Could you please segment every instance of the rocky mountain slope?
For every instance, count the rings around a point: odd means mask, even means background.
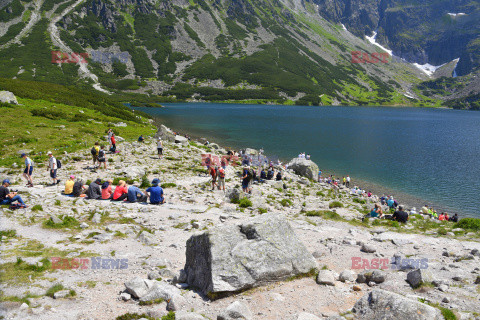
[[[53,0],[21,1],[3,1],[0,6],[0,61],[5,67],[0,72],[0,76],[12,78],[30,79],[82,86],[94,85],[98,89],[114,92],[120,90],[162,96],[164,100],[244,100],[283,103],[312,104],[372,104],[441,105],[453,92],[428,96],[416,86],[423,81],[434,79],[440,75],[451,77],[454,68],[459,75],[470,73],[477,66],[476,57],[474,6],[460,3],[454,8],[470,9],[468,17],[452,17],[456,23],[442,34],[448,33],[453,37],[461,30],[466,30],[464,40],[450,50],[435,50],[423,42],[436,42],[430,33],[422,33],[418,41],[407,35],[420,27],[418,7],[413,5],[409,12],[403,2],[349,1],[305,1],[293,0],[271,1],[224,0],[206,1],[167,0],[163,1]],[[465,47],[469,48],[468,63],[464,55],[460,56],[460,62],[447,71],[429,76],[411,63],[449,63],[451,56],[466,54]],[[76,63],[52,63],[52,50],[69,53],[90,53],[88,64]],[[406,60],[390,58],[384,63],[370,55],[386,51],[366,38],[378,30],[378,41]],[[352,63],[352,52],[363,52],[371,63]],[[393,14],[399,12],[418,22],[397,26],[395,21],[404,21]],[[476,84],[469,93],[454,91],[458,96],[472,95],[478,92]],[[437,46],[443,48],[446,44],[445,36],[438,36]],[[121,52],[129,52],[125,62],[117,57]],[[432,13],[431,20],[438,19],[437,14]],[[111,59],[111,54],[116,54],[117,58]]]

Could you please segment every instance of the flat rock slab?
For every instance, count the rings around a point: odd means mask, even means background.
[[[283,215],[266,214],[238,224],[219,227],[206,232],[194,235],[187,241],[186,252],[186,263],[184,269],[187,275],[187,283],[198,289],[205,294],[211,295],[235,292],[259,286],[272,281],[282,280],[295,275],[307,273],[316,267],[315,260],[305,247],[297,238],[292,228]]]
[[[403,245],[414,242],[412,239],[412,235],[406,234],[400,234],[392,232],[386,232],[376,235],[373,239],[373,240],[378,241],[392,241],[394,244],[399,245]]]
[[[361,298],[355,305],[353,309],[355,315],[355,319],[364,320],[438,320],[443,319],[438,309],[395,293],[379,289],[375,289]]]
[[[164,205],[163,204],[163,208],[174,210],[188,211],[196,213],[203,213],[208,210],[209,207],[205,205],[185,205],[177,204],[179,205],[172,204],[168,204],[168,203]]]

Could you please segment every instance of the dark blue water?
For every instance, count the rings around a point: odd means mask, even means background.
[[[290,159],[302,152],[308,153],[324,172],[333,173],[339,176],[348,174],[354,178],[376,187],[383,186],[391,193],[396,192],[418,198],[450,211],[480,217],[480,112],[475,112],[439,109],[371,107],[309,107],[195,103],[191,104],[167,104],[167,108],[140,108],[145,112],[160,118],[165,125],[181,132],[202,137],[236,149],[244,147],[264,148],[266,154],[276,155],[283,159]]]

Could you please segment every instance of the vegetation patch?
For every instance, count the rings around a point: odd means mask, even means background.
[[[345,206],[340,202],[338,201],[332,201],[331,203],[330,201],[329,207],[330,209],[335,208],[341,208]]]

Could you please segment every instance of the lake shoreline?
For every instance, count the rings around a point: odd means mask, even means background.
[[[431,201],[423,199],[418,196],[391,189],[391,188],[372,182],[365,181],[351,176],[351,189],[356,186],[367,192],[371,191],[373,195],[377,196],[379,198],[384,195],[388,196],[392,195],[399,203],[409,210],[415,208],[418,213],[425,203],[430,207],[435,209],[439,215],[442,212],[448,212],[450,216],[457,212],[452,209],[448,209]],[[253,149],[247,146],[240,149],[230,146],[226,146],[223,141],[214,136],[209,136],[201,137],[179,128],[166,127],[174,132],[182,136],[188,135],[191,140],[204,145],[206,141],[217,144],[223,149],[236,151],[248,148]],[[329,169],[323,170],[319,167],[322,172],[322,177],[330,176],[332,173],[342,184],[342,176],[335,175],[334,170]],[[163,125],[161,118],[154,116],[154,124],[160,133],[160,126]],[[286,164],[293,159],[279,158],[282,164]],[[459,213],[460,217],[472,217],[463,213]],[[264,155],[268,158],[270,156]],[[313,162],[317,163],[312,159]]]

